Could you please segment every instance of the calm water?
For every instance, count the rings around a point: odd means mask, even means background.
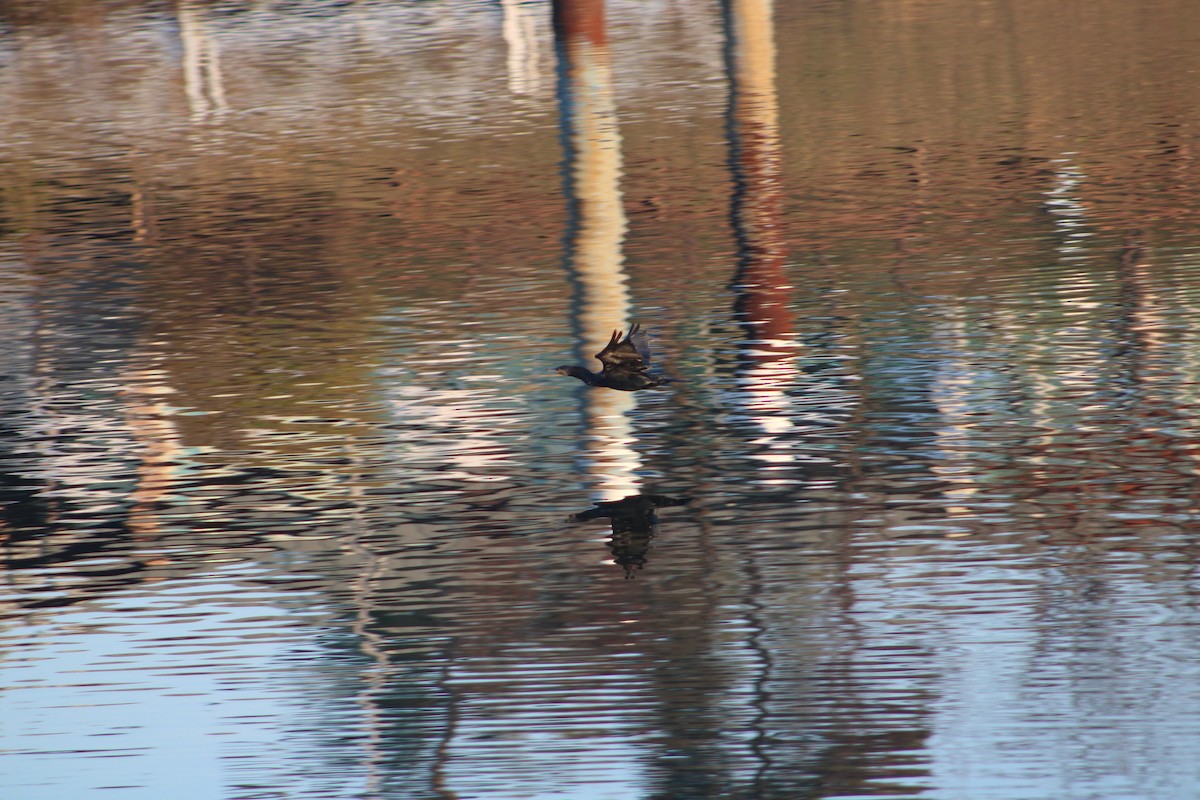
[[[1194,799],[1200,776],[1200,11],[1194,0],[1039,0],[683,3],[677,0],[540,2],[2,0],[0,20],[0,796],[24,800],[337,798],[919,798],[923,800]],[[650,329],[669,390],[631,394],[585,389],[553,367],[587,360],[613,329],[637,320]]]

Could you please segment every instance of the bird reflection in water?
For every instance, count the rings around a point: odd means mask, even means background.
[[[572,522],[585,522],[606,517],[612,526],[612,537],[607,543],[616,563],[623,568],[627,579],[635,577],[634,573],[644,567],[651,541],[658,531],[658,518],[656,512],[657,508],[686,505],[690,498],[677,498],[652,494],[631,495],[620,500],[598,502],[594,507],[571,517]]]
[[[649,372],[650,353],[648,337],[639,324],[634,323],[626,334],[618,330],[614,331],[608,344],[594,356],[604,365],[600,372],[594,373],[582,366],[574,365],[559,366],[556,370],[557,374],[568,375],[579,379],[589,386],[603,387],[625,391],[635,391],[657,387],[672,382],[669,377]]]

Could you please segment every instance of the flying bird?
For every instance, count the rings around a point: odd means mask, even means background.
[[[573,365],[560,366],[556,370],[557,374],[568,375],[579,379],[590,386],[604,387],[624,391],[635,391],[658,387],[671,381],[665,376],[649,373],[650,352],[647,335],[636,322],[625,335],[620,329],[614,331],[608,344],[594,357],[603,364],[603,369],[595,374],[583,366]]]

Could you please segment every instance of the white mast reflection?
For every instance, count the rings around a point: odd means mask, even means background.
[[[577,336],[576,359],[583,364],[593,363],[592,358],[608,341],[613,329],[628,329],[630,301],[623,265],[622,245],[627,226],[619,184],[621,169],[621,146],[613,88],[612,66],[606,38],[603,0],[554,0],[555,35],[560,53],[561,113],[569,150],[566,164],[572,215],[565,262],[575,285],[574,310]],[[635,394],[605,389],[583,390],[585,437],[580,465],[588,476],[595,501],[617,500],[640,492],[640,458],[631,445],[635,437],[629,414],[637,405]]]
[[[731,77],[730,115],[731,161],[735,183],[733,221],[741,257],[733,288],[737,295],[737,311],[747,335],[741,352],[743,367],[738,371],[739,397],[744,413],[764,431],[766,450],[757,457],[770,462],[790,462],[792,457],[774,437],[793,428],[792,402],[785,390],[796,383],[796,368],[793,324],[788,307],[791,289],[783,270],[785,255],[782,228],[781,154],[776,87],[772,0],[729,0],[727,8],[729,69]]]
[[[178,19],[183,47],[183,74],[186,94],[193,123],[199,121],[210,113],[228,111],[228,105],[224,90],[219,51],[215,38],[206,30],[203,10],[192,0],[178,0]]]
[[[540,88],[539,63],[539,55],[535,16],[527,0],[501,0],[500,4],[503,14],[503,34],[508,50],[507,64],[508,88],[513,94],[520,95],[532,94]]]
[[[1065,152],[1051,162],[1054,169],[1051,188],[1045,192],[1044,208],[1052,215],[1058,256],[1052,299],[1055,305],[1055,331],[1048,336],[1038,337],[1030,348],[1035,356],[1030,363],[1049,366],[1033,370],[1030,376],[1034,391],[1029,413],[1041,434],[1030,441],[1040,450],[1028,457],[1029,462],[1042,467],[1049,465],[1048,453],[1057,441],[1054,432],[1060,428],[1064,404],[1073,405],[1075,401],[1063,399],[1094,395],[1096,391],[1096,371],[1106,360],[1102,345],[1076,337],[1060,338],[1070,331],[1063,321],[1086,319],[1101,306],[1102,287],[1089,264],[1095,244],[1089,218],[1090,210],[1081,197],[1088,177],[1075,161],[1076,152]],[[1070,435],[1077,436],[1092,427],[1085,422],[1072,430]]]
[[[146,365],[127,370],[121,374],[120,392],[128,426],[138,446],[137,480],[130,497],[133,502],[127,521],[131,531],[142,539],[154,538],[162,533],[161,521],[155,509],[159,501],[180,491],[177,485],[181,476],[193,468],[174,418],[175,410],[167,400],[177,392],[170,384],[167,371],[154,365],[155,359],[147,354]]]

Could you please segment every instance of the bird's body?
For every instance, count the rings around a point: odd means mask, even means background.
[[[647,336],[635,322],[626,335],[618,330],[613,332],[609,342],[595,357],[602,363],[603,369],[596,374],[584,367],[576,365],[559,366],[556,371],[560,374],[567,375],[580,379],[589,386],[604,387],[624,391],[635,391],[658,387],[670,381],[665,376],[649,374],[650,355]]]

